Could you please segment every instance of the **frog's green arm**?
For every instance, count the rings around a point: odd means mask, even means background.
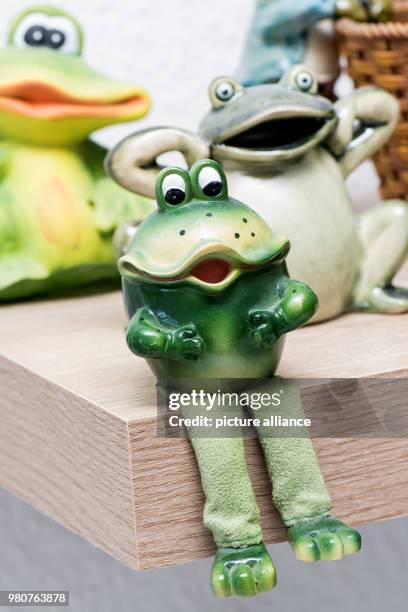
[[[389,139],[395,128],[399,117],[399,104],[394,96],[376,87],[366,87],[355,90],[352,94],[341,99],[334,105],[339,121],[335,132],[328,142],[328,148],[337,159],[344,176],[348,176],[360,163],[371,156]]]
[[[147,199],[129,192],[118,185],[106,174],[104,167],[104,159],[106,155],[106,149],[91,141],[88,141],[81,146],[81,156],[86,162],[86,166],[90,170],[93,182],[93,191],[89,203],[94,208],[95,222],[98,229],[102,234],[109,234],[129,220],[141,220],[151,211],[152,203]]]
[[[168,358],[178,361],[191,360],[196,360],[204,348],[204,344],[193,325],[178,326],[175,324],[170,325],[162,322],[157,317],[151,310],[146,307],[142,307],[135,314],[130,321],[127,332],[127,342],[129,347],[132,352],[142,357],[155,359]]]
[[[260,310],[252,311],[249,315],[249,332],[250,336],[255,343],[263,348],[268,348],[273,345],[280,336],[289,332],[304,324],[312,317],[316,310],[317,306],[317,299],[315,295],[308,286],[301,282],[292,280],[288,277],[284,277],[279,283],[278,291],[283,296],[274,308],[267,310]]]
[[[95,183],[94,196],[92,200],[95,211],[95,220],[98,230],[103,234],[110,234],[118,227],[122,226],[126,221],[141,221],[152,211],[152,201],[148,199],[129,192],[118,185],[109,177],[105,176],[99,178]]]

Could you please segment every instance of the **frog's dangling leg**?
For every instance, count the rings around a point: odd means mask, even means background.
[[[242,434],[238,427],[236,433],[229,427],[226,433],[218,432],[208,433],[214,437],[207,437],[202,428],[186,427],[197,459],[206,500],[204,511],[204,524],[212,532],[218,551],[213,564],[211,575],[211,583],[214,594],[220,597],[236,596],[247,597],[272,589],[276,583],[276,573],[274,565],[262,541],[262,533],[259,521],[259,512],[247,469]],[[183,418],[195,417],[198,413],[182,407]],[[240,409],[237,416],[242,416]]]
[[[401,200],[389,200],[380,203],[376,206],[363,214],[360,221],[360,233],[365,253],[360,271],[360,275],[353,293],[352,309],[386,313],[402,313],[408,311],[408,288],[397,288],[392,285],[392,279],[406,259],[408,254],[408,204]]]
[[[287,535],[298,560],[309,562],[320,560],[336,560],[359,551],[361,546],[361,538],[358,532],[348,527],[340,521],[329,516],[332,503],[319,467],[312,443],[305,428],[301,427],[286,429],[265,425],[265,421],[277,414],[287,418],[305,419],[297,386],[276,376],[262,390],[272,396],[278,392],[281,399],[278,408],[262,407],[254,413],[261,423],[258,432],[273,490],[273,501],[288,529]]]

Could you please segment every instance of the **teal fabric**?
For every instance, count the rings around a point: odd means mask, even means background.
[[[239,68],[236,77],[246,86],[279,80],[283,72],[292,65],[302,62],[307,48],[308,30],[318,21],[325,18],[334,18],[336,11],[336,0],[257,0],[255,12],[250,28]]]
[[[212,533],[218,547],[240,547],[258,544],[263,538],[259,520],[259,512],[247,469],[242,433],[239,427],[230,427],[226,430],[203,434],[203,428],[188,427],[187,430],[198,462],[205,496],[204,523]],[[313,517],[327,516],[331,508],[331,500],[320,471],[311,441],[305,430],[287,430],[287,434],[280,428],[275,431],[261,426],[258,431],[268,472],[272,482],[273,500],[285,523],[288,527]],[[267,389],[270,393],[284,389],[284,403],[279,409],[263,408],[251,414],[261,420],[284,411],[287,417],[298,418],[304,417],[299,394],[294,385],[276,378]],[[244,413],[241,407],[228,408],[228,416],[250,416],[248,412]],[[189,418],[197,414],[197,409],[182,408],[183,416]],[[211,416],[226,414],[225,408],[212,409]]]

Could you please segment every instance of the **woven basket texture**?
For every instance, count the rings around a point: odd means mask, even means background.
[[[400,121],[392,138],[375,157],[374,161],[381,180],[381,190],[384,198],[402,198],[408,200],[408,0],[394,1],[394,12],[393,21],[383,24],[360,24],[347,19],[338,20],[336,27],[339,51],[347,60],[349,74],[357,86],[373,84],[380,86],[396,96],[400,100],[401,114]]]

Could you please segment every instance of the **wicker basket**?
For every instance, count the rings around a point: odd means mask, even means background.
[[[356,85],[361,86],[369,84],[375,84],[394,94],[400,100],[401,110],[401,120],[391,140],[375,157],[375,163],[381,179],[383,196],[387,198],[399,198],[408,199],[408,0],[394,1],[394,20],[386,24],[359,24],[346,19],[340,20],[336,27],[340,53],[347,58],[349,73]]]

